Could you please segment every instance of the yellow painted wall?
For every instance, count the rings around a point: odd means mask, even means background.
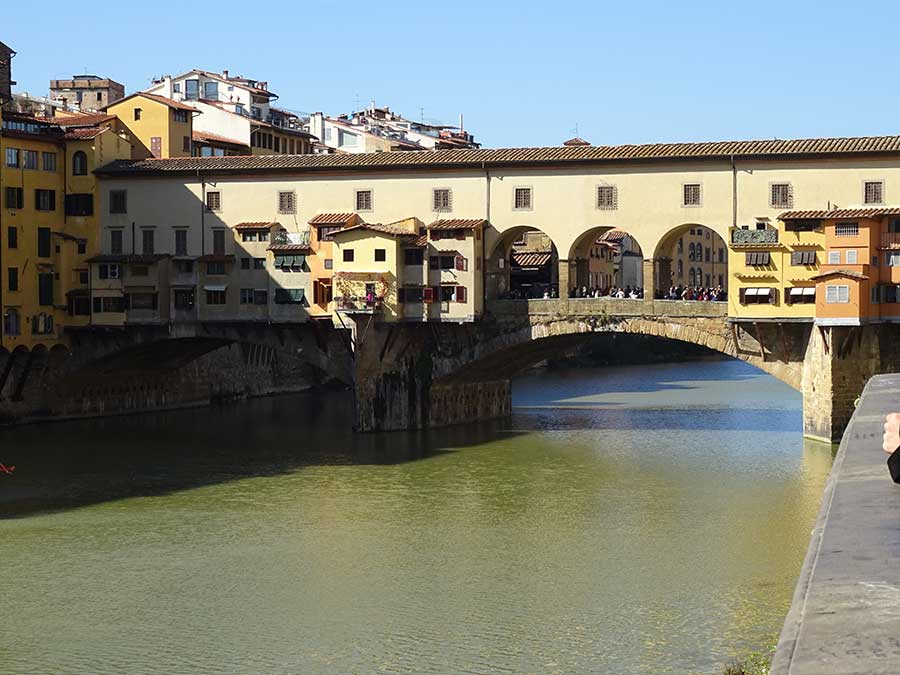
[[[191,157],[190,150],[184,151],[183,137],[192,138],[192,112],[188,113],[188,123],[174,121],[174,110],[163,103],[138,95],[112,104],[107,108],[107,112],[116,116],[132,137],[132,159],[143,159],[152,157],[151,146],[153,137],[161,137],[161,158]],[[135,109],[141,109],[140,120],[135,119]]]

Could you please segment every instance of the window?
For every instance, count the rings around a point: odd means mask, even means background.
[[[408,248],[404,250],[404,265],[411,265],[420,266],[423,264],[424,256],[424,250],[417,248]]]
[[[692,183],[683,185],[683,206],[688,207],[701,205],[701,184]]]
[[[455,257],[455,269],[458,271],[468,271],[468,259],[460,255]]]
[[[206,81],[203,85],[203,90],[204,98],[210,100],[218,100],[218,81]]]
[[[127,190],[111,190],[109,194],[110,196],[110,201],[109,212],[112,214],[123,214],[127,213]]]
[[[142,229],[142,250],[143,254],[154,254],[154,230],[150,229]]]
[[[423,302],[424,296],[424,288],[422,287],[409,286],[398,289],[398,301],[402,303],[419,303]]]
[[[275,153],[280,153],[281,151],[281,139],[278,135],[273,137],[274,142],[274,146],[273,149]]]
[[[38,280],[39,302],[40,306],[53,306],[53,285],[54,277],[53,273],[38,273]]]
[[[39,154],[37,151],[29,150],[25,150],[23,154],[24,154],[24,169],[37,170],[38,168],[38,162]]]
[[[320,242],[333,240],[333,234],[343,229],[339,226],[329,226],[325,227],[317,227],[317,237]]]
[[[260,270],[265,269],[265,258],[253,258],[253,268],[256,270]]]
[[[133,111],[133,117],[134,121],[140,121],[142,117],[142,109],[140,108],[134,108]]]
[[[83,193],[81,194],[69,194],[65,196],[65,213],[69,216],[89,216],[93,215],[93,195],[89,193]]]
[[[35,191],[35,206],[36,210],[45,211],[55,211],[56,207],[55,198],[56,193],[55,190],[37,189]]]
[[[354,249],[343,249],[342,252],[343,258],[343,262],[354,262]]]
[[[452,210],[452,193],[450,189],[443,188],[433,189],[433,211],[438,212],[448,212]]]
[[[250,268],[250,258],[248,257],[242,257],[240,263],[242,271],[243,270],[249,270]]]
[[[815,304],[816,298],[816,291],[815,287],[793,287],[785,289],[785,301],[789,304]]]
[[[184,135],[183,138],[183,151],[187,153],[191,153],[191,137]]]
[[[329,270],[333,269],[333,259],[327,258],[328,259],[324,259],[324,269],[329,269]]]
[[[53,152],[42,152],[42,170],[50,172],[55,172],[57,169],[57,154]]]
[[[220,261],[207,262],[207,275],[225,275],[225,266],[224,262]]]
[[[245,231],[241,233],[241,242],[254,242],[258,241],[258,236],[257,232],[253,231]]]
[[[532,191],[530,187],[520,187],[514,189],[514,209],[521,210],[528,210],[532,208]]]
[[[206,193],[206,207],[208,211],[221,211],[221,193],[218,191],[211,191]]]
[[[79,271],[79,284],[84,285],[89,285],[89,273],[86,271]]]
[[[175,230],[175,255],[183,256],[187,255],[187,230],[183,229]]]
[[[225,231],[222,229],[217,229],[213,231],[213,254],[222,255],[225,253]]]
[[[181,83],[173,83],[173,92],[176,93],[181,93]]]
[[[597,186],[597,208],[601,210],[616,210],[618,205],[617,202],[617,186]]]
[[[20,151],[15,148],[6,148],[5,157],[5,162],[7,167],[18,168],[20,163]]]
[[[816,265],[816,255],[814,251],[793,251],[791,254],[791,265],[795,266]]]
[[[69,297],[68,310],[69,315],[76,316],[89,316],[91,312],[90,297],[82,297],[74,296],[70,298]]]
[[[78,151],[73,154],[72,163],[72,171],[73,175],[80,176],[87,175],[88,171],[87,155],[82,151]]]
[[[193,289],[174,289],[174,308],[177,310],[189,310],[193,308],[194,304],[194,293]]]
[[[189,120],[189,112],[185,110],[173,110],[173,118],[175,122],[180,123],[187,123]]]
[[[858,255],[857,250],[853,249],[849,249],[845,253],[846,264],[857,264],[858,259]]]
[[[124,297],[95,297],[93,300],[93,313],[121,313],[125,311]]]
[[[274,302],[277,304],[302,304],[304,299],[304,289],[292,289],[276,288],[275,291]]]
[[[9,249],[17,249],[18,232],[15,226],[9,226],[7,230],[7,245]]]
[[[883,204],[883,189],[884,185],[882,181],[866,181],[864,184],[864,204]]]
[[[100,280],[113,279],[119,279],[119,265],[116,263],[111,263],[109,264],[100,264],[98,267],[98,276]]]
[[[191,260],[175,260],[175,269],[177,274],[182,275],[189,274],[193,274],[194,268],[194,262]]]
[[[850,302],[849,295],[849,285],[828,285],[826,288],[826,303],[831,304],[845,304]]]
[[[705,249],[705,259],[704,257],[705,262],[710,262],[711,260],[711,250],[708,246]]]
[[[356,211],[368,211],[372,210],[372,190],[362,190],[356,192]]]
[[[439,258],[439,266],[441,270],[451,270],[456,269],[456,263],[455,256],[451,255],[441,255]]]
[[[835,236],[857,236],[859,233],[859,226],[857,222],[845,222],[835,224]]]
[[[226,290],[206,290],[206,305],[226,305]]]
[[[37,231],[38,233],[38,242],[37,253],[38,257],[51,257],[51,232],[50,228],[43,227],[39,227]]]
[[[718,262],[720,263],[724,263],[725,261],[725,249],[723,248],[719,248],[718,251]]]
[[[18,284],[18,268],[14,267],[10,267],[8,270],[8,291],[17,291],[19,287]]]
[[[841,255],[840,250],[833,250],[828,252],[828,265],[839,265],[841,262]]]
[[[19,335],[21,330],[20,319],[17,309],[8,308],[4,314],[3,330],[6,335]]]
[[[278,194],[278,212],[281,214],[291,214],[296,213],[296,194],[292,191],[280,191]]]
[[[339,133],[339,145],[349,147],[356,147],[358,138],[357,135],[353,134],[340,130]]]
[[[774,208],[793,208],[793,196],[792,185],[789,183],[772,183],[770,186],[770,206]]]
[[[900,252],[895,253],[888,253],[886,256],[886,264],[891,267],[900,266]]]
[[[112,254],[119,255],[123,253],[123,230],[110,230],[110,251]]]
[[[239,302],[243,305],[249,304],[253,304],[253,298],[254,290],[250,289],[242,288],[240,291],[240,297]]]
[[[769,288],[745,288],[740,290],[740,300],[741,304],[775,304],[776,298],[775,289]]]
[[[7,209],[14,210],[19,210],[24,208],[24,189],[20,187],[7,187],[5,190],[5,205]]]
[[[374,249],[374,262],[386,262],[386,249]]]

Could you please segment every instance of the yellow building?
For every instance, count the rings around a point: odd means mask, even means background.
[[[66,312],[66,302],[60,281],[66,276],[63,266],[67,249],[60,244],[60,237],[66,233],[63,198],[65,193],[65,143],[63,130],[55,124],[28,116],[7,112],[3,114],[0,134],[0,185],[2,189],[0,258],[2,266],[2,347],[10,351],[20,347],[30,349],[38,345],[49,347],[60,341]]]
[[[761,320],[782,319],[814,321],[816,309],[815,278],[818,272],[825,241],[824,229],[818,221],[804,220],[773,221],[758,219],[754,228],[747,226],[732,229],[730,234],[729,261],[730,278],[729,291],[729,316],[734,319],[756,319]]]
[[[193,129],[193,116],[199,114],[193,107],[159,95],[138,92],[105,107],[108,114],[116,115],[127,130],[132,140],[132,159],[192,157]]]

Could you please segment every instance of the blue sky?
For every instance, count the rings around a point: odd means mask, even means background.
[[[265,79],[287,109],[337,114],[373,100],[411,117],[455,123],[463,112],[467,128],[487,147],[555,145],[577,133],[595,144],[886,134],[897,134],[900,93],[896,39],[900,2],[768,2],[545,2],[533,4],[486,2],[279,3],[171,1],[113,3],[103,7],[51,0],[36,7],[22,1],[3,8],[0,38],[19,53],[12,63],[19,90],[46,94],[49,79],[87,71],[119,80],[131,91],[145,87],[154,75],[175,74],[196,67]]]

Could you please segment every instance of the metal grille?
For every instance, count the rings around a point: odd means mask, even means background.
[[[789,183],[773,183],[770,187],[770,206],[776,208],[793,208],[794,203],[792,185]]]
[[[452,210],[452,193],[450,189],[433,189],[433,210],[436,212],[448,212]]]
[[[515,188],[515,196],[514,207],[517,209],[530,209],[532,205],[532,201],[531,188]]]
[[[282,191],[278,193],[278,212],[281,214],[291,214],[296,213],[296,196],[294,191]]]
[[[683,206],[701,206],[701,188],[700,184],[685,184],[683,187]]]
[[[221,193],[216,191],[217,192],[208,192],[206,196],[207,209],[210,211],[219,211],[221,208]]]
[[[880,181],[868,181],[864,183],[864,204],[883,204],[883,183]]]
[[[370,190],[356,191],[356,211],[367,211],[372,209],[372,193]]]
[[[616,210],[618,206],[617,197],[617,186],[598,186],[597,191],[597,208],[603,210]]]

